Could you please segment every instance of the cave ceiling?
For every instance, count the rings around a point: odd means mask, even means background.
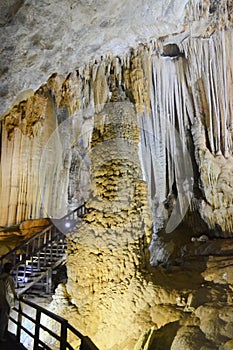
[[[4,113],[16,99],[20,101],[26,96],[39,88],[53,73],[66,74],[82,66],[86,63],[109,54],[122,55],[132,47],[136,47],[140,43],[146,43],[152,40],[175,33],[180,33],[183,29],[185,17],[185,6],[189,0],[150,0],[146,1],[116,0],[108,1],[104,0],[82,1],[66,0],[62,1],[36,0],[31,1],[23,0],[1,1],[0,8],[1,76],[1,86],[0,91],[1,99],[0,114]]]

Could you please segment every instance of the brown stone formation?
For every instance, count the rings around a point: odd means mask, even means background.
[[[232,277],[233,167],[233,105],[232,84],[233,70],[232,49],[232,2],[223,0],[158,1],[166,14],[166,25],[171,29],[159,31],[159,35],[154,37],[155,17],[151,23],[150,34],[145,41],[138,37],[132,48],[125,49],[118,54],[105,50],[90,60],[88,54],[83,65],[82,47],[73,56],[69,38],[62,39],[67,55],[57,56],[53,48],[61,45],[38,32],[31,35],[32,42],[24,41],[25,49],[15,50],[15,61],[25,56],[28,64],[38,65],[38,52],[31,53],[30,45],[43,47],[43,55],[50,61],[40,62],[41,74],[48,72],[39,89],[24,91],[1,118],[1,162],[0,223],[2,227],[13,225],[12,230],[23,221],[51,216],[57,218],[85,201],[88,211],[67,237],[68,243],[67,258],[68,282],[57,289],[50,308],[68,319],[78,329],[92,338],[101,350],[149,350],[153,349],[172,350],[227,350],[233,347]],[[10,0],[13,5],[3,12],[0,22],[8,32],[8,25],[18,13],[22,22],[23,2]],[[186,15],[182,24],[172,27],[169,22],[176,14],[170,15],[179,4]],[[74,26],[71,31],[74,47],[81,32]],[[69,6],[70,10],[81,4],[82,10],[91,3],[79,1]],[[106,27],[110,32],[111,18],[100,24],[99,28]],[[9,72],[3,63],[0,68],[4,78]],[[3,83],[0,93],[4,97],[8,92]],[[142,32],[143,27],[135,25],[132,30]],[[70,69],[58,69],[69,65],[75,59]],[[60,63],[51,69],[51,61]],[[97,14],[92,19],[93,23],[99,20]],[[28,15],[30,25],[36,25]],[[64,31],[63,21],[58,21]]]
[[[9,113],[4,116],[5,125],[4,126],[7,132],[7,136],[9,141],[14,137],[14,133],[15,129],[19,128],[23,135],[27,135],[31,138],[36,135],[42,124],[45,118],[46,109],[48,97],[48,92],[46,87],[41,87],[34,95],[14,106],[12,108]]]

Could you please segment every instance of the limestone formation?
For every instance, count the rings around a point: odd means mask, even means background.
[[[28,1],[11,0],[1,6],[0,22],[3,47],[0,69],[2,76],[1,93],[1,151],[0,226],[5,227],[19,224],[30,219],[47,218],[59,218],[85,201],[87,212],[68,235],[67,263],[68,279],[66,286],[59,286],[50,309],[70,319],[71,323],[93,339],[101,350],[192,349],[230,349],[232,345],[232,302],[233,278],[232,274],[233,164],[232,30],[233,14],[231,0],[151,0],[144,2],[126,0],[100,1]]]
[[[80,329],[91,336],[98,343],[100,348],[111,347],[131,347],[133,343],[131,339],[137,339],[141,330],[141,319],[138,325],[136,316],[139,311],[132,299],[135,288],[139,289],[140,298],[143,298],[143,280],[142,273],[148,263],[148,252],[147,247],[151,233],[151,219],[147,199],[147,185],[143,182],[138,155],[138,148],[139,134],[133,105],[127,101],[120,101],[116,104],[106,104],[102,112],[96,115],[92,138],[90,157],[91,169],[91,190],[90,197],[86,204],[88,211],[82,221],[67,237],[68,241],[67,262],[68,275],[72,276],[67,283],[67,290],[73,304],[77,306]],[[131,330],[132,336],[122,333],[127,323],[118,324],[119,314],[128,321],[132,316],[135,320]],[[107,330],[103,325],[99,327],[103,321],[107,326],[111,339],[107,339],[104,334]],[[113,316],[113,308],[117,315]],[[146,303],[142,299],[139,303]],[[128,306],[124,300],[128,300]]]
[[[191,37],[185,38],[180,44],[180,50],[184,54],[176,57],[160,56],[160,45],[170,41],[166,38],[154,45],[140,46],[124,58],[107,57],[94,64],[71,73],[67,77],[55,74],[48,81],[35,95],[16,105],[2,118],[2,147],[3,151],[2,165],[8,159],[12,159],[2,173],[2,183],[6,183],[1,195],[5,204],[2,210],[2,225],[17,223],[30,217],[49,216],[58,217],[65,213],[74,198],[72,193],[79,193],[71,179],[76,175],[71,171],[73,162],[81,164],[83,155],[90,150],[90,139],[92,131],[94,111],[99,112],[106,102],[114,102],[115,91],[120,87],[136,106],[139,115],[140,135],[140,154],[144,176],[150,187],[149,191],[156,232],[165,225],[167,233],[172,231],[181,222],[192,203],[199,201],[199,211],[211,230],[218,225],[223,232],[230,232],[232,228],[232,129],[231,116],[232,96],[229,91],[231,85],[232,65],[230,58],[230,39],[232,32],[231,27],[223,31],[216,30],[211,37],[203,40]],[[207,58],[215,51],[220,53],[216,56],[213,66],[209,66]],[[56,189],[58,183],[61,187],[65,197],[60,197]],[[166,206],[170,197],[171,211],[169,215]],[[195,188],[199,188],[204,194],[196,196]],[[219,102],[223,91],[225,98],[225,103]],[[30,162],[32,150],[34,155],[34,164]],[[195,174],[195,166],[199,169],[201,175]],[[198,62],[193,62],[192,57],[199,57]],[[29,153],[21,154],[25,146]],[[80,194],[76,200],[80,201],[84,196]],[[9,175],[10,171],[14,173],[13,179]],[[49,168],[42,165],[49,162]],[[51,178],[50,184],[44,181]],[[27,182],[28,173],[32,174]],[[55,98],[55,106],[51,100]],[[206,71],[211,80],[207,79]],[[55,173],[56,180],[52,181]],[[32,195],[31,185],[34,189]]]

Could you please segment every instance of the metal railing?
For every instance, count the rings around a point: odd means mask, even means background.
[[[53,248],[54,246],[59,247],[63,247],[63,253],[65,253],[65,234],[73,225],[74,227],[76,221],[84,215],[87,211],[85,203],[60,219],[52,219],[53,223],[41,232],[35,234],[25,242],[15,248],[0,258],[0,268],[2,268],[5,262],[11,262],[13,266],[16,289],[21,286],[21,281],[26,282],[27,286],[17,291],[20,295],[28,289],[35,283],[44,278],[46,278],[47,284],[51,286],[51,270],[58,266],[64,259],[61,252],[60,256],[54,263],[53,257],[56,253]],[[33,274],[40,271],[39,277],[38,275],[28,284],[26,280],[29,273]],[[66,226],[67,222],[70,225]],[[44,250],[44,257],[42,255]],[[50,255],[48,252],[50,249]]]
[[[54,239],[58,232],[58,231],[55,226],[51,225],[44,229],[43,231],[36,234],[31,237],[25,242],[15,248],[0,258],[0,265],[1,269],[2,267],[6,261],[10,262],[15,266],[21,262],[21,263],[30,258],[30,256],[35,255],[37,251],[41,249]]]
[[[59,244],[65,247],[65,238],[64,234],[60,232],[57,228],[52,225],[41,232],[36,234],[28,240],[5,255],[1,259],[1,267],[6,261],[10,261],[13,265],[14,276],[15,284],[16,289],[21,287],[22,283],[27,284],[26,287],[16,291],[20,294],[23,293],[28,289],[35,283],[42,279],[42,278],[46,278],[48,285],[51,285],[50,280],[51,270],[57,266],[57,261],[61,262],[65,259],[62,257],[55,262],[53,262],[52,256],[53,252],[51,248],[51,254],[45,254],[42,258],[41,255],[43,250],[52,245]],[[27,283],[28,275],[33,275],[36,273],[41,273],[35,277],[31,283]],[[65,254],[65,248],[63,252]]]
[[[66,220],[77,220],[77,219],[82,217],[86,212],[87,214],[87,209],[85,205],[85,203],[83,204],[66,215],[61,219]]]
[[[75,221],[79,218],[83,216],[87,211],[85,203],[69,213],[60,219],[52,219],[55,225],[52,224],[45,229],[41,232],[37,233],[30,238],[25,242],[15,248],[6,254],[0,257],[0,268],[2,268],[3,264],[7,261],[11,262],[14,266],[20,262],[27,260],[29,256],[34,255],[39,250],[46,246],[50,242],[54,240],[59,234],[62,236],[64,232],[70,228],[65,225],[66,222]]]
[[[10,315],[10,320],[15,328],[14,332],[18,342],[23,344],[25,341],[25,336],[30,338],[30,348],[33,350],[37,350],[41,349],[50,350],[54,348],[50,343],[56,342],[56,349],[63,350],[69,349],[70,350],[78,349],[70,344],[76,339],[82,343],[77,348],[83,350],[98,350],[98,349],[89,337],[83,335],[72,326],[71,326],[67,320],[36,304],[24,298],[20,298],[18,307],[14,307],[12,312],[17,313],[14,316]],[[49,329],[41,319],[45,316],[60,325],[58,333],[51,330],[51,325]],[[30,315],[23,310],[23,304],[31,308]],[[45,334],[49,336],[52,340],[46,342]],[[28,326],[28,321],[31,326]]]

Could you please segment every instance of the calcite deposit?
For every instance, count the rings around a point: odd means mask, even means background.
[[[67,211],[86,202],[87,212],[67,236],[68,247],[67,252],[68,281],[66,286],[60,286],[51,306],[52,310],[69,318],[72,324],[84,333],[89,335],[101,350],[198,349],[230,349],[232,345],[232,271],[233,173],[232,16],[232,2],[228,0],[120,1],[29,1],[9,0],[6,5],[1,4],[1,37],[3,44],[1,67],[1,160],[0,223],[2,227],[17,225],[26,220],[48,217],[52,220],[65,215]]]
[[[218,225],[223,232],[232,232],[232,199],[231,195],[232,181],[232,97],[230,91],[232,83],[231,38],[232,9],[229,2],[216,4],[201,2],[199,7],[193,0],[183,13],[186,15],[181,33],[167,35],[149,43],[141,44],[124,54],[115,56],[111,53],[89,62],[66,75],[59,72],[52,74],[47,81],[34,94],[29,90],[22,94],[20,102],[15,102],[12,108],[3,115],[2,120],[2,184],[1,198],[2,208],[1,225],[11,225],[32,217],[50,216],[58,217],[64,214],[69,206],[78,204],[87,198],[74,184],[76,174],[82,160],[83,154],[89,151],[94,112],[100,112],[106,102],[114,102],[114,89],[119,86],[135,105],[139,117],[140,137],[140,153],[143,169],[144,177],[148,183],[153,215],[156,222],[156,231],[166,224],[166,231],[171,232],[181,221],[192,203],[197,203],[202,217],[211,229]],[[88,181],[84,182],[88,167],[78,172],[84,184],[84,191],[88,190]],[[175,209],[168,214],[165,203]],[[63,196],[59,196],[58,187],[62,190]],[[196,188],[202,191],[203,195],[197,194]],[[224,95],[224,101],[220,98]]]

